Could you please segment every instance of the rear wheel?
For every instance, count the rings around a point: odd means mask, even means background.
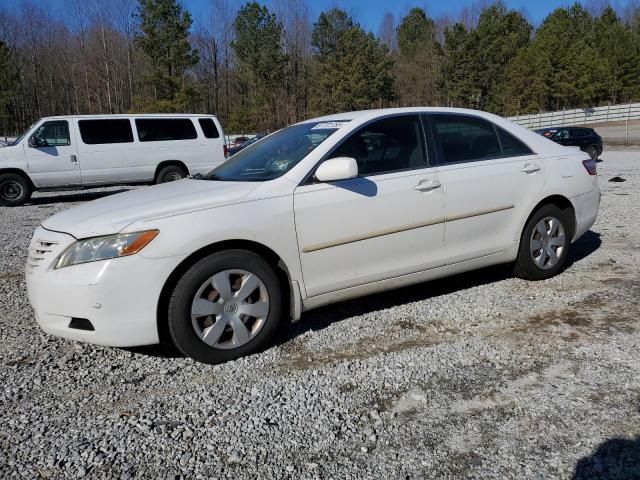
[[[171,165],[162,168],[159,172],[156,179],[157,184],[180,180],[187,177],[187,173],[182,167],[175,165]]]
[[[598,156],[599,156],[599,152],[598,148],[594,146],[591,146],[586,149],[586,154],[587,152],[591,159],[596,160],[597,160]]]
[[[168,321],[170,334],[177,348],[186,355],[200,362],[215,364],[238,358],[258,351],[267,345],[279,326],[282,309],[282,293],[278,278],[272,267],[263,259],[253,252],[241,250],[228,250],[213,254],[201,260],[188,270],[177,283],[169,303]]]
[[[30,198],[32,191],[31,185],[25,177],[16,173],[7,173],[3,174],[0,174],[0,206],[18,206],[23,204]]]
[[[514,268],[514,272],[517,277],[529,280],[541,280],[549,278],[557,274],[562,268],[566,260],[571,240],[571,217],[568,210],[564,210],[555,205],[545,205],[535,212],[528,221],[521,238],[518,256]]]

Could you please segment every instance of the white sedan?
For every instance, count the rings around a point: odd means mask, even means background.
[[[53,215],[37,228],[31,241],[26,270],[28,293],[40,327],[53,335],[109,346],[134,346],[171,341],[185,354],[201,362],[218,363],[239,357],[266,347],[284,319],[298,320],[303,312],[322,305],[497,264],[512,263],[516,276],[531,280],[547,279],[561,271],[571,244],[591,227],[598,213],[600,196],[594,161],[577,149],[564,147],[492,114],[469,110],[437,108],[404,108],[344,113],[306,121],[275,132],[242,151],[206,175],[111,196]]]

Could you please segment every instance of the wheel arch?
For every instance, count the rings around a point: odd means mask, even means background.
[[[250,240],[239,239],[235,240],[226,240],[210,244],[201,248],[190,255],[174,268],[162,287],[157,304],[156,318],[158,337],[162,343],[172,343],[168,327],[168,309],[171,292],[179,280],[190,267],[203,258],[216,252],[233,249],[246,250],[257,254],[267,261],[274,269],[282,287],[283,297],[283,306],[289,306],[293,312],[292,299],[297,296],[292,292],[293,284],[287,265],[275,251],[261,243]]]
[[[179,160],[164,160],[157,165],[154,174],[153,181],[156,182],[158,177],[159,172],[164,168],[170,166],[175,166],[179,167],[185,171],[188,176],[190,173],[189,169],[183,161]]]
[[[571,239],[575,235],[576,227],[576,219],[575,208],[568,197],[558,194],[552,194],[542,199],[531,209],[530,213],[520,228],[520,237],[517,241],[521,241],[522,235],[526,226],[533,215],[542,207],[548,205],[554,205],[561,209],[570,212],[571,222],[570,228],[571,230]]]
[[[33,191],[37,189],[29,175],[23,170],[19,168],[14,168],[8,167],[10,168],[0,168],[0,175],[8,173],[11,173],[16,174],[21,176],[29,183],[30,187]]]

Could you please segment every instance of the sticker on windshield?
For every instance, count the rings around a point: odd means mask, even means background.
[[[318,124],[311,128],[311,130],[330,129],[338,129],[347,124],[351,121],[349,120],[345,120],[343,121],[330,121],[318,123]]]

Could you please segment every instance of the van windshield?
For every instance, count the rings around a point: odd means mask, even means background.
[[[278,131],[256,142],[237,153],[201,178],[209,180],[236,181],[266,181],[280,177],[291,169],[346,122],[342,121],[325,121],[305,123],[291,126]]]
[[[18,144],[33,127],[36,124],[31,124],[28,128],[21,133],[16,139],[8,143],[9,146],[14,146]]]

